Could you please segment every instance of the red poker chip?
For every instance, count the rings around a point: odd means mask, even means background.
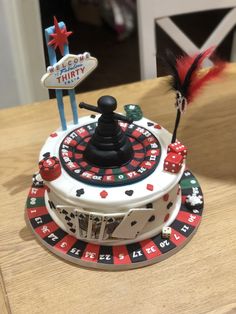
[[[41,175],[42,178],[47,181],[52,181],[58,178],[61,174],[61,167],[58,158],[53,156],[54,157],[50,157],[42,159],[39,163],[39,171]]]
[[[43,167],[46,168],[53,168],[53,167],[55,164],[55,160],[51,158],[49,158],[44,161],[43,162]]]

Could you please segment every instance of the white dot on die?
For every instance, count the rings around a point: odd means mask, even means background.
[[[191,184],[195,184],[197,182],[195,180],[191,180],[190,182]]]

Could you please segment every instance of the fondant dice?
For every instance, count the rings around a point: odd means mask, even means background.
[[[47,181],[52,181],[58,178],[61,174],[61,167],[58,158],[53,156],[54,157],[50,157],[42,159],[39,163],[39,171],[42,178],[43,179]]]
[[[170,152],[170,153],[167,154],[167,156],[164,161],[164,170],[173,173],[177,173],[179,172],[181,168],[183,163],[183,158],[184,160],[183,155]]]
[[[163,227],[162,230],[162,238],[170,238],[171,237],[171,233],[172,231],[171,227]]]
[[[168,153],[171,152],[182,155],[184,159],[186,159],[187,153],[187,148],[182,144],[178,141],[175,141],[177,142],[168,145]]]

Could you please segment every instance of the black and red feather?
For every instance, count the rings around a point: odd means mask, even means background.
[[[188,104],[192,101],[201,89],[211,80],[218,78],[225,68],[226,63],[221,61],[215,62],[214,66],[210,68],[205,72],[199,75],[199,70],[200,70],[205,59],[211,57],[214,51],[214,48],[210,48],[205,51],[200,53],[193,56],[188,56],[186,55],[176,59],[174,55],[169,51],[168,51],[166,55],[166,59],[169,69],[171,73],[172,77],[171,85],[173,90],[180,93],[182,97],[186,98]]]

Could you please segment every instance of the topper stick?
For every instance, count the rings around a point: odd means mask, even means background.
[[[176,139],[177,133],[178,128],[181,116],[181,112],[178,108],[177,111],[177,113],[175,123],[174,129],[172,137],[171,143],[175,143]]]
[[[77,105],[75,97],[75,91],[74,89],[70,89],[69,91],[68,89],[68,93],[70,98],[71,107],[73,115],[73,120],[74,124],[77,124],[78,122],[78,114]]]
[[[54,33],[55,29],[55,26],[48,27],[50,28],[45,29],[45,38],[47,46],[48,53],[50,64],[51,65],[53,66],[57,61],[56,55],[55,51],[52,46],[49,46],[48,43],[50,40],[50,36]],[[59,90],[55,90],[56,97],[57,101],[58,109],[60,117],[62,130],[66,130],[67,128],[67,127],[64,110],[64,105],[62,91],[62,90],[57,89]],[[59,25],[60,28],[65,26],[66,25],[62,22],[60,22]]]
[[[77,124],[78,122],[78,114],[77,105],[75,97],[75,90],[73,89],[69,89],[68,92],[70,98],[70,102],[73,116],[73,120],[74,124]],[[64,44],[64,51],[63,55],[66,55],[70,53],[68,44]],[[62,21],[62,24],[64,24],[64,26],[61,26],[59,27],[61,28],[65,27],[65,25]]]

